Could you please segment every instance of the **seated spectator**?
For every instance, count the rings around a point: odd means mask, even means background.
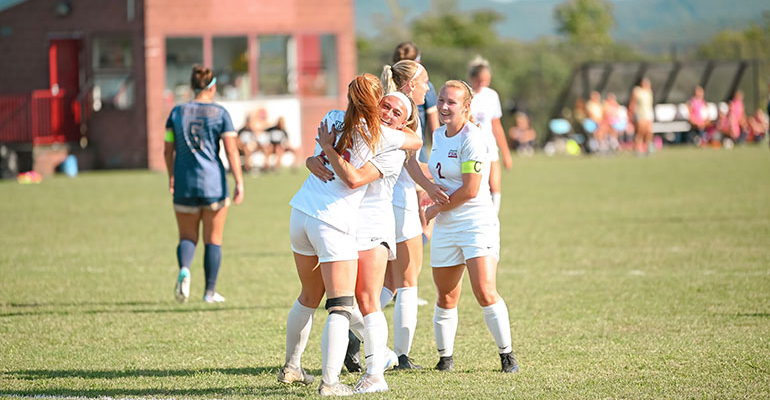
[[[283,155],[287,152],[294,152],[294,149],[290,146],[288,133],[286,132],[285,121],[283,117],[279,117],[275,125],[265,129],[263,133],[266,143],[263,147],[265,156],[264,161],[263,170],[267,171],[276,170],[280,166]]]
[[[530,120],[526,114],[522,112],[518,112],[514,115],[515,125],[510,128],[508,134],[512,149],[516,150],[519,155],[532,155],[534,152],[534,143],[537,135],[535,131],[531,126]]]
[[[749,118],[747,123],[748,129],[747,141],[750,142],[757,143],[761,141],[766,133],[768,129],[768,118],[761,109],[758,108],[753,115]]]
[[[582,123],[587,134],[592,134],[600,149],[606,148],[606,130],[604,123],[603,110],[601,96],[598,91],[592,91],[589,100],[585,105],[587,119]]]
[[[620,135],[625,134],[627,119],[626,112],[621,109],[617,101],[617,96],[611,92],[607,94],[607,95],[603,108],[603,125],[608,137],[607,140],[610,150],[617,151],[620,147]]]
[[[700,86],[695,86],[693,97],[691,97],[687,104],[689,116],[689,122],[691,125],[692,132],[699,137],[700,143],[704,143],[707,142],[706,129],[709,123],[708,112],[707,106],[704,97],[704,89]]]

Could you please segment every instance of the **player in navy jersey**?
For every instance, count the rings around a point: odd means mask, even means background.
[[[175,287],[175,297],[180,302],[187,302],[190,292],[190,268],[198,239],[201,222],[203,226],[203,240],[205,245],[204,264],[206,287],[203,299],[207,303],[224,302],[224,298],[215,291],[222,254],[221,248],[224,226],[230,201],[228,192],[225,167],[219,157],[221,138],[223,142],[236,185],[233,196],[233,203],[240,204],[245,196],[239,155],[236,142],[236,133],[229,114],[223,107],[212,102],[216,89],[216,79],[210,69],[197,65],[192,70],[191,85],[195,93],[194,100],[174,107],[167,120],[164,154],[179,232],[179,243],[177,247],[177,259],[180,270]]]

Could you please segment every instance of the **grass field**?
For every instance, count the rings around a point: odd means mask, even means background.
[[[412,399],[584,398],[589,399],[734,398],[767,399],[770,395],[770,152],[766,146],[723,150],[671,149],[644,159],[626,155],[608,158],[515,158],[515,169],[505,173],[498,287],[510,310],[514,349],[522,369],[517,375],[502,375],[493,341],[467,283],[461,300],[454,372],[387,372],[391,392],[367,397]],[[35,186],[0,181],[0,275],[0,396],[207,398],[274,398],[315,397],[317,387],[279,386],[274,375],[283,362],[286,315],[299,290],[288,241],[289,200],[305,176],[304,170],[246,179],[246,202],[231,209],[226,228],[223,263],[218,288],[228,302],[214,306],[202,303],[202,246],[198,246],[194,268],[191,303],[180,305],[174,302],[176,228],[163,174],[142,171],[86,172],[76,178],[52,177]],[[432,330],[432,305],[420,307],[412,356],[417,363],[431,368],[437,360]],[[302,364],[317,377],[320,373],[320,338],[326,313],[319,309]],[[436,296],[427,266],[421,276],[420,295],[432,303]],[[342,382],[353,383],[359,377],[343,373]],[[393,307],[385,309],[389,322]]]

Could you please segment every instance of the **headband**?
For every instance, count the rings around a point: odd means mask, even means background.
[[[201,89],[195,89],[194,92],[197,93],[201,92],[203,90],[207,90],[212,88],[216,83],[217,78],[215,77],[213,77],[213,79],[211,81],[205,88]]]
[[[407,120],[411,117],[412,113],[412,109],[411,102],[407,96],[401,92],[397,91],[396,92],[392,92],[385,95],[384,97],[391,96],[393,96],[399,99],[405,106],[408,112],[407,116]]]
[[[417,68],[414,74],[409,80],[409,82],[410,82],[416,78],[424,69],[424,68],[419,62],[415,62],[417,63]]]

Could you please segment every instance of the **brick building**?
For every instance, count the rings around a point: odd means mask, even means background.
[[[213,68],[217,77],[218,99],[230,112],[236,127],[242,126],[247,114],[262,108],[270,118],[285,117],[292,142],[305,154],[313,150],[315,127],[327,109],[344,107],[347,82],[355,75],[356,65],[353,0],[8,0],[0,5],[0,68],[0,142],[45,146],[66,142],[85,168],[141,168],[164,169],[162,154],[165,119],[174,104],[190,98],[189,79],[192,64],[200,63]]]

